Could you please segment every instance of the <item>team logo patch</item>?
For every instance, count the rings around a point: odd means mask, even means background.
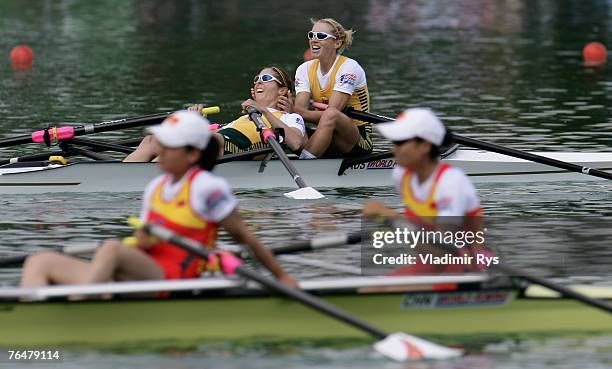
[[[452,199],[449,197],[444,197],[442,198],[436,202],[436,208],[440,210],[449,209],[452,203]]]
[[[303,81],[301,79],[297,78],[295,80],[295,87],[301,87],[303,83]]]
[[[351,73],[347,73],[340,76],[340,84],[347,84],[351,86],[355,86],[357,78],[356,74]]]
[[[219,190],[213,192],[207,197],[206,201],[206,205],[208,209],[213,209],[223,202],[227,199],[227,195],[223,191]]]

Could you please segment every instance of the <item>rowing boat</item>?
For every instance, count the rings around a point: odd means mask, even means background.
[[[223,278],[203,278],[190,280],[127,282],[91,285],[55,286],[32,289],[0,288],[0,346],[15,348],[52,347],[110,349],[150,349],[174,347],[191,347],[208,342],[253,343],[306,340],[310,342],[338,340],[366,340],[365,333],[305,307],[299,303],[268,293],[256,285],[239,280]],[[360,277],[316,279],[301,282],[302,288],[372,323],[390,331],[404,331],[460,344],[464,338],[505,339],[516,336],[544,335],[609,334],[612,330],[612,319],[609,314],[574,301],[543,294],[541,298],[530,298],[517,294],[507,284],[482,275],[458,276]],[[166,299],[137,298],[132,293],[171,291],[174,296]],[[110,300],[92,299],[97,295],[110,293],[122,297]],[[70,301],[66,298],[72,295],[91,296],[90,300]]]
[[[124,163],[116,161],[82,161],[65,165],[57,164],[36,165],[25,162],[0,167],[0,192],[6,194],[42,193],[49,192],[127,192],[142,191],[148,182],[160,173],[155,163]],[[557,181],[590,181],[598,178],[579,173],[571,172],[500,154],[477,150],[457,149],[443,159],[464,170],[475,183],[503,183]],[[395,164],[394,159],[388,155],[374,155],[363,158],[344,159],[291,160],[299,172],[307,181],[310,186],[318,188],[334,188],[381,187],[390,185],[390,173]],[[266,162],[247,160],[229,162],[218,165],[214,172],[228,180],[233,189],[241,189],[295,188],[295,183],[279,160],[271,160]],[[612,153],[539,152],[535,154],[602,170],[612,171]]]

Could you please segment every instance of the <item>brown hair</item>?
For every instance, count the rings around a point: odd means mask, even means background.
[[[267,68],[272,69],[275,75],[282,83],[281,87],[286,87],[291,91],[293,88],[293,81],[290,75],[284,68],[277,66],[268,66],[261,69],[265,69]]]
[[[353,41],[353,34],[356,32],[352,29],[346,30],[339,22],[332,18],[328,18],[318,19],[310,18],[313,25],[319,22],[325,23],[331,26],[333,30],[332,34],[337,37],[338,40],[342,41],[342,46],[338,49],[338,53],[340,54],[345,51],[348,47],[352,45]]]

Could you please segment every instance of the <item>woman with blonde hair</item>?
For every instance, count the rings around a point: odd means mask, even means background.
[[[306,62],[299,66],[296,72],[295,84],[296,92],[295,111],[306,120],[316,124],[317,128],[302,151],[300,159],[313,159],[323,156],[357,156],[372,152],[372,124],[352,119],[342,112],[345,107],[351,107],[357,110],[370,111],[370,100],[365,73],[357,61],[341,54],[352,44],[354,31],[346,29],[332,17],[318,20],[311,20],[314,26],[307,34],[311,51],[314,59]],[[328,104],[327,110],[310,110],[311,101]]]

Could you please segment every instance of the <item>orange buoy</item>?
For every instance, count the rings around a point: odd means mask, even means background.
[[[589,42],[583,49],[583,54],[584,62],[585,66],[600,66],[606,63],[607,59],[607,52],[606,47],[602,44],[598,42]]]
[[[26,45],[22,44],[16,46],[11,50],[10,55],[11,62],[16,65],[25,65],[32,64],[34,56],[32,50]]]

